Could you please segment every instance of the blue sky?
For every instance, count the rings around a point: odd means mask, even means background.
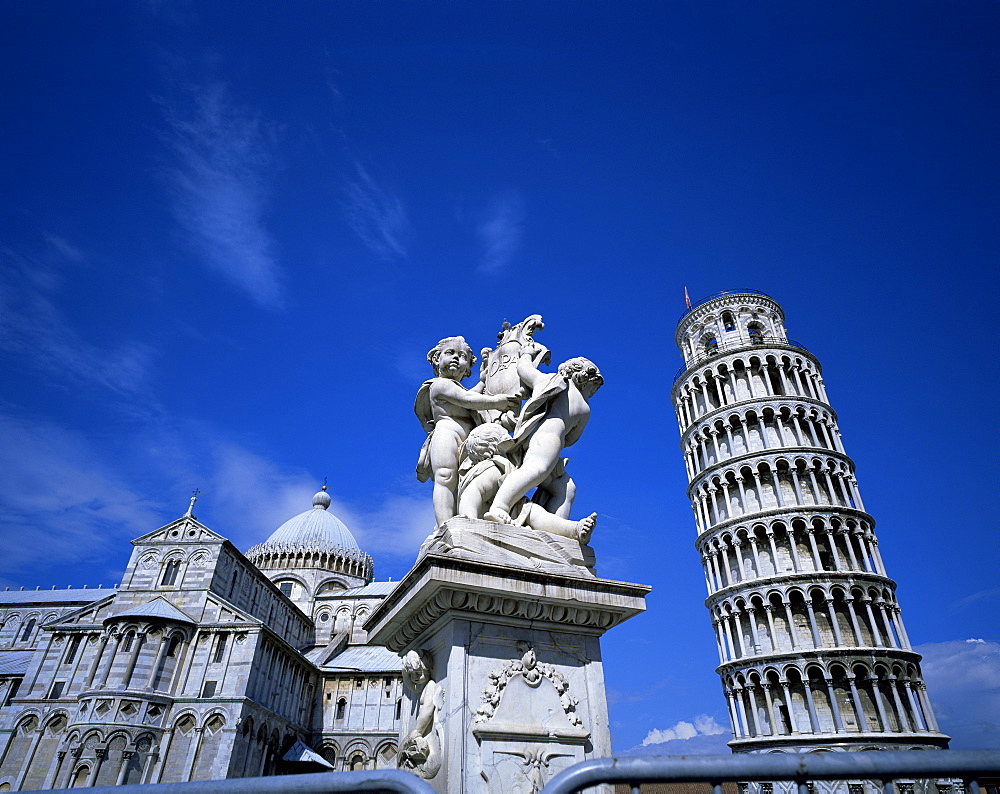
[[[135,3],[6,3],[0,11],[0,586],[107,586],[118,580],[130,552],[128,541],[184,513],[192,488],[201,488],[198,517],[245,550],[308,504],[326,476],[337,512],[376,560],[376,576],[401,578],[431,525],[430,492],[412,474],[423,433],[411,409],[429,347],[445,335],[464,334],[475,349],[491,344],[501,322],[540,312],[548,325],[538,336],[561,359],[586,354],[606,376],[586,434],[572,455],[580,511],[601,514],[594,542],[602,576],[653,584],[646,614],[610,632],[604,645],[615,749],[627,751],[651,735],[669,753],[721,747],[726,716],[669,391],[680,357],[671,340],[686,284],[693,298],[728,288],[760,288],[784,304],[789,334],[817,355],[914,642],[925,655],[931,696],[956,747],[987,746],[1000,731],[1000,660],[994,328],[997,314],[998,44],[1000,9],[995,3],[610,3]]]

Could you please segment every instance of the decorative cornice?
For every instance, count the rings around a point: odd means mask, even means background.
[[[748,657],[723,663],[715,669],[720,676],[755,672],[759,674],[769,668],[781,669],[793,665],[801,671],[811,665],[818,665],[825,670],[829,664],[836,663],[846,666],[854,664],[864,664],[870,666],[898,661],[917,664],[922,660],[922,656],[915,651],[897,648],[865,646],[843,646],[837,647],[806,649]],[[915,681],[922,679],[909,679]]]
[[[247,551],[246,558],[260,570],[283,568],[320,568],[341,573],[351,573],[343,568],[352,564],[361,566],[366,575],[370,574],[373,568],[372,558],[366,553],[352,548],[322,546],[315,544],[307,544],[275,542],[258,544]]]
[[[724,530],[731,530],[742,523],[750,524],[757,523],[768,523],[786,514],[790,516],[790,520],[813,513],[818,519],[825,515],[845,515],[864,519],[873,531],[875,524],[875,520],[872,515],[862,510],[845,506],[829,505],[803,505],[791,506],[785,505],[745,514],[713,524],[699,533],[696,543],[706,537],[710,537]]]
[[[825,458],[830,457],[848,465],[848,473],[854,476],[855,466],[853,460],[844,453],[830,449],[808,446],[789,445],[780,447],[773,447],[730,457],[699,470],[686,489],[689,500],[693,492],[709,478],[725,474],[732,468],[735,477],[744,466],[756,471],[756,465],[763,462],[768,464],[772,468],[776,468],[778,461],[782,459],[791,466],[798,458],[807,459],[806,463],[811,463],[813,458]]]
[[[725,601],[741,595],[748,600],[754,596],[759,596],[766,601],[766,596],[787,586],[796,586],[807,593],[814,587],[826,591],[833,587],[840,586],[848,590],[855,585],[865,588],[872,586],[887,587],[895,593],[897,583],[885,575],[864,571],[809,571],[805,572],[788,572],[772,576],[763,576],[726,586],[715,591],[705,599],[705,606],[711,610]]]
[[[490,614],[498,622],[556,631],[574,631],[598,636],[644,609],[643,599],[650,590],[649,586],[592,578],[575,578],[538,571],[463,559],[442,554],[426,554],[411,570],[396,589],[377,607],[365,625],[371,641],[398,652],[408,647],[435,622],[451,612],[474,620]]]
[[[489,594],[451,588],[443,588],[412,615],[406,625],[387,645],[391,650],[400,651],[448,611],[467,612],[478,616],[485,614],[508,618],[528,620],[536,624],[551,623],[605,631],[624,619],[626,615],[619,615],[607,610],[528,600],[513,595]]]

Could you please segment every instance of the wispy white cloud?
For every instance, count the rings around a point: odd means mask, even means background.
[[[714,717],[706,714],[695,716],[692,721],[679,721],[671,727],[651,730],[642,742],[642,746],[647,746],[677,740],[688,740],[698,736],[710,736],[723,735],[729,732],[727,728],[719,724]]]
[[[952,736],[952,749],[995,748],[1000,731],[1000,643],[975,638],[969,640],[921,644],[914,649],[924,657],[921,665],[934,710],[943,732]]]
[[[288,519],[311,508],[311,499],[322,483],[316,477],[303,470],[289,469],[262,455],[230,441],[218,440],[213,443],[213,466],[206,485],[202,485],[205,514],[220,518],[219,526],[212,526],[243,550],[263,541]],[[425,495],[389,493],[363,504],[343,497],[333,485],[330,489],[332,500],[330,511],[347,525],[362,549],[377,559],[393,563],[412,562],[421,543],[434,528],[432,501]]]
[[[4,584],[50,585],[112,584],[122,572],[108,567],[108,559],[121,560],[121,546],[130,539],[153,529],[160,524],[155,508],[122,473],[96,453],[85,437],[51,422],[0,409],[0,460],[17,461],[17,466],[7,466],[0,480],[0,511],[4,516],[3,573]],[[74,582],[17,582],[26,570],[71,564],[85,580]]]
[[[0,261],[5,266],[0,269],[0,349],[19,356],[32,365],[54,376],[105,388],[121,396],[133,397],[144,392],[143,402],[134,401],[133,409],[147,413],[157,405],[146,393],[148,377],[157,352],[151,347],[138,341],[129,341],[114,347],[100,347],[84,339],[71,325],[48,294],[59,287],[59,278],[39,262],[3,247],[0,251]]]
[[[268,538],[286,520],[311,508],[311,500],[321,483],[306,470],[287,467],[234,441],[209,426],[192,424],[149,428],[116,447],[116,455],[110,457],[96,440],[57,424],[0,406],[0,460],[16,460],[19,464],[0,478],[0,512],[4,517],[4,537],[18,541],[3,544],[0,585],[114,584],[127,562],[129,540],[141,536],[183,514],[190,487],[202,490],[195,511],[198,518],[244,551]],[[363,505],[339,496],[333,487],[331,512],[343,521],[363,548],[391,571],[406,570],[434,525],[429,497],[390,493]],[[85,578],[71,582],[20,581],[29,571],[71,568]]]
[[[372,554],[377,560],[392,557],[394,562],[412,562],[422,542],[434,530],[435,522],[431,500],[428,495],[390,494],[384,496],[375,504],[367,507],[364,512],[352,518],[353,523],[349,524],[364,550]],[[357,509],[352,506],[352,514]]]
[[[518,193],[508,192],[495,197],[483,215],[476,231],[484,250],[478,269],[483,273],[494,274],[505,268],[510,262],[519,247],[523,236],[524,218],[523,201]]]
[[[265,539],[286,520],[310,508],[312,495],[318,490],[320,484],[304,470],[289,470],[270,459],[235,443],[219,439],[213,443],[212,464],[208,485],[202,485],[205,508],[222,522],[215,529],[244,551]]]
[[[81,262],[86,258],[84,253],[60,236],[49,234],[46,239],[50,246],[59,254],[66,259],[73,262]]]
[[[267,176],[273,164],[265,127],[257,116],[234,104],[223,86],[217,84],[191,91],[191,107],[182,108],[175,104],[164,104],[164,113],[168,126],[166,139],[176,156],[177,164],[169,173],[175,218],[187,233],[192,247],[208,265],[242,290],[263,307],[275,310],[283,307],[282,270],[274,254],[275,244],[266,228],[264,219],[267,202]]]
[[[369,249],[378,256],[386,261],[406,257],[407,253],[405,240],[409,232],[409,222],[401,199],[394,193],[379,185],[362,165],[356,161],[354,177],[347,180],[344,186],[344,211],[351,227]]]
[[[1000,595],[1000,587],[990,587],[971,594],[950,604],[953,609],[962,609],[980,600],[985,599],[993,598]]]

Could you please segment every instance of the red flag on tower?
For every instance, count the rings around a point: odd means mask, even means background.
[[[686,285],[684,287],[684,296],[685,300],[686,308],[690,310],[692,306]]]

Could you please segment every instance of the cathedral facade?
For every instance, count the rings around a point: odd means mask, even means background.
[[[308,771],[369,769],[395,766],[403,697],[399,656],[368,642],[362,623],[397,583],[373,581],[373,565],[344,524],[328,511],[331,499],[323,490],[314,496],[312,509],[293,517],[245,555],[194,517],[193,512],[136,540],[122,583],[113,589],[9,591],[0,593],[0,791],[203,780]]]

